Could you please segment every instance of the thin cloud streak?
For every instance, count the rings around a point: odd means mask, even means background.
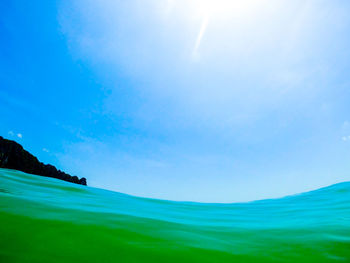
[[[200,28],[196,41],[195,46],[193,52],[193,56],[196,57],[198,56],[198,50],[201,43],[203,37],[207,28],[209,21],[209,15],[205,15],[207,16],[204,16],[203,21]]]

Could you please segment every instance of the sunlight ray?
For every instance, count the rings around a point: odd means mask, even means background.
[[[209,21],[209,15],[207,15],[203,17],[203,20],[197,37],[196,40],[193,52],[193,56],[196,57],[199,55],[198,52],[199,47],[201,43],[203,37],[207,28]]]

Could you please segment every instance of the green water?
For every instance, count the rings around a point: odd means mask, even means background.
[[[187,202],[174,202],[134,197],[119,193],[77,185],[54,179],[27,174],[12,170],[0,169],[0,262],[76,262],[181,262],[319,262],[350,262],[350,183],[343,183],[299,195],[279,199],[258,201],[247,203],[221,204],[207,204]]]

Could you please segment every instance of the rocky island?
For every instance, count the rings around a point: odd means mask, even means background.
[[[13,169],[21,171],[28,173],[42,176],[55,178],[74,183],[83,185],[87,185],[86,178],[83,177],[79,179],[77,176],[72,176],[66,173],[59,170],[54,166],[49,164],[44,164],[41,162],[34,156],[23,148],[21,145],[14,141],[5,139],[0,136],[0,168],[4,168]]]

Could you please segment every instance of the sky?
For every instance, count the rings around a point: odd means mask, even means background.
[[[0,2],[0,135],[18,142],[45,163],[50,163],[69,174],[86,177],[89,185],[143,197],[204,202],[237,202],[280,197],[350,180],[350,1],[292,0],[246,0],[142,0],[119,1],[115,0],[21,1],[14,0]]]

